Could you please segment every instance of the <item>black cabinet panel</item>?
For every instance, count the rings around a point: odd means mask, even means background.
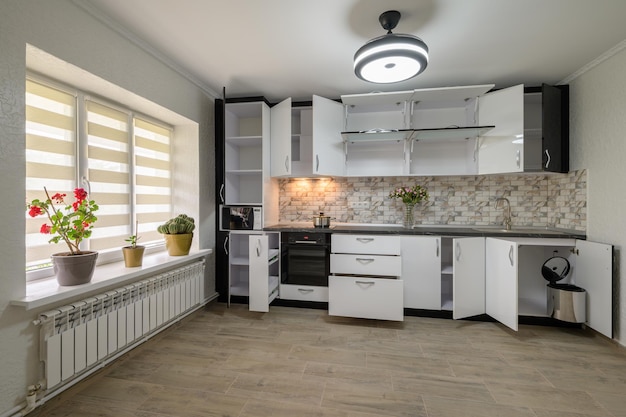
[[[542,169],[545,171],[565,173],[569,171],[569,86],[551,86],[544,84],[542,86]]]

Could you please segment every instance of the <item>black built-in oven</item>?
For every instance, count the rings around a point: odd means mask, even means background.
[[[328,277],[330,273],[330,233],[287,232],[283,232],[281,237],[283,252],[282,272],[281,281],[284,284],[319,286],[328,286]]]

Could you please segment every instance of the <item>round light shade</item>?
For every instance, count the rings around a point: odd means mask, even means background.
[[[410,35],[389,33],[380,37],[372,39],[359,49],[354,56],[354,68],[356,76],[363,80],[375,83],[394,83],[409,79],[423,72],[428,63],[428,47],[420,38]]]

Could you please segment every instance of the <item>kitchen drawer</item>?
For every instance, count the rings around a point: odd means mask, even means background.
[[[402,264],[400,256],[395,256],[352,254],[340,254],[332,253],[330,259],[330,272],[333,274],[373,275],[394,276],[400,276],[402,271]]]
[[[376,255],[400,255],[401,251],[401,244],[399,236],[363,235],[338,234],[334,233],[332,235],[331,247],[333,253],[373,254]]]
[[[329,276],[329,315],[388,320],[403,321],[403,281],[399,279],[361,277]]]
[[[324,302],[328,302],[328,287],[301,285],[280,284],[280,298],[287,300],[309,301]]]

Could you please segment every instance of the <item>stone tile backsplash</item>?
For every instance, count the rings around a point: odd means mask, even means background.
[[[297,222],[310,221],[312,216],[322,212],[334,218],[333,222],[352,223],[402,224],[404,206],[402,201],[388,198],[390,190],[399,186],[419,184],[427,187],[430,195],[429,201],[418,205],[415,210],[415,224],[438,225],[500,225],[503,220],[503,210],[494,208],[497,197],[507,197],[511,202],[513,226],[553,227],[583,231],[586,229],[586,170],[565,174],[519,174],[484,176],[414,177],[371,177],[308,179],[279,179],[280,195],[280,222]],[[369,208],[358,208],[351,205],[355,202],[366,202]]]

